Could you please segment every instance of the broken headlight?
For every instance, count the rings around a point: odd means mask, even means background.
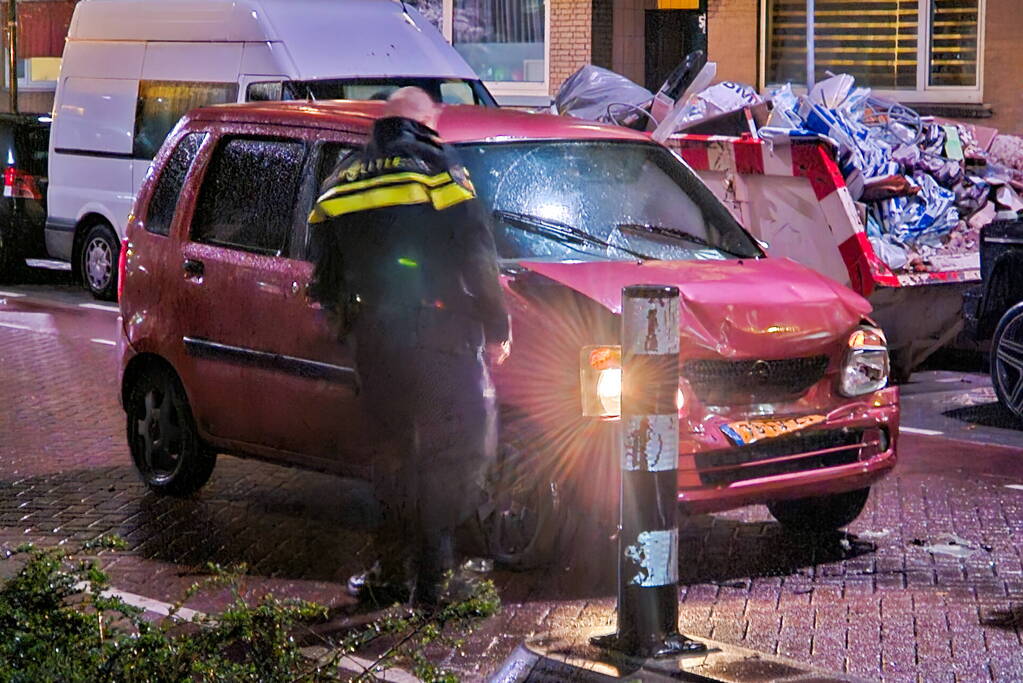
[[[850,335],[847,349],[839,380],[838,392],[847,397],[859,396],[883,389],[888,383],[890,364],[886,338],[879,328],[868,326],[861,326]]]

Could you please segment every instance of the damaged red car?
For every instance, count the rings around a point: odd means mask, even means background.
[[[585,517],[612,522],[618,493],[616,451],[621,385],[618,320],[623,285],[653,283],[679,286],[682,302],[680,381],[677,394],[681,428],[678,499],[683,511],[699,513],[764,503],[782,524],[806,532],[840,528],[857,518],[872,485],[895,465],[899,390],[888,386],[888,357],[883,334],[869,319],[870,304],[850,290],[791,261],[771,258],[681,160],[642,133],[554,116],[445,106],[438,128],[445,139],[456,145],[481,198],[492,212],[503,281],[513,318],[514,342],[512,358],[495,373],[502,423],[502,444],[478,522],[492,555],[512,566],[530,566],[550,557],[565,533]],[[337,162],[363,142],[381,109],[379,102],[339,102],[234,104],[192,111],[166,141],[138,197],[122,255],[121,395],[132,459],[149,486],[160,493],[189,494],[208,481],[217,452],[366,478],[376,456],[373,420],[360,403],[352,350],[305,294],[312,272],[305,221],[321,183]]]

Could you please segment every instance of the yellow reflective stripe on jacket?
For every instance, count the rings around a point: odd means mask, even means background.
[[[392,206],[430,203],[439,211],[459,203],[474,198],[475,194],[454,182],[450,182],[442,187],[431,189],[417,182],[373,188],[324,200],[317,203],[308,219],[310,223],[316,223],[345,214]]]
[[[431,191],[431,199],[435,208],[440,211],[460,202],[475,198],[475,194],[471,191],[455,182],[452,182],[444,186]]]
[[[412,181],[420,183],[429,187],[436,187],[452,181],[451,174],[447,171],[431,176],[416,172],[402,172],[382,175],[362,181],[341,183],[332,188],[319,197],[317,201],[322,202],[336,195],[345,194],[384,185],[395,184]]]

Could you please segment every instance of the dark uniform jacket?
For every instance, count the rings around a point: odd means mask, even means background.
[[[459,353],[477,351],[483,343],[502,342],[509,338],[509,323],[498,275],[494,243],[487,214],[478,200],[468,174],[430,128],[410,119],[394,117],[377,120],[367,148],[343,161],[326,183],[310,217],[315,272],[310,294],[343,319],[343,328],[356,328],[359,336],[385,340],[389,344]]]

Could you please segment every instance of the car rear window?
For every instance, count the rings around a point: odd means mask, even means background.
[[[32,126],[22,126],[16,129],[15,142],[15,162],[18,169],[36,176],[47,176],[48,145],[49,141],[49,126],[30,125]]]
[[[148,215],[144,225],[147,231],[162,235],[168,235],[185,178],[205,137],[205,133],[190,133],[182,138],[161,171],[148,206]]]
[[[192,240],[264,254],[279,255],[286,249],[292,225],[306,149],[303,141],[236,137],[223,139],[214,152],[201,189],[192,226]]]

